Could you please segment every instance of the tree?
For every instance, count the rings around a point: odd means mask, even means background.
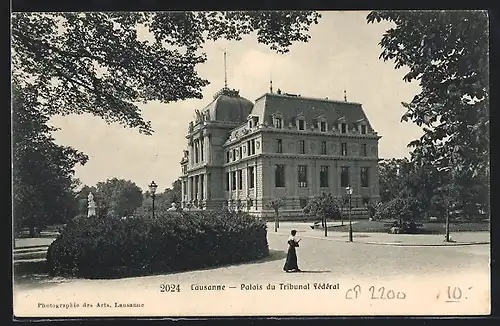
[[[74,165],[79,164],[86,164],[87,156],[70,147],[55,144],[51,132],[57,129],[47,125],[49,117],[38,109],[38,102],[34,90],[30,87],[22,87],[15,78],[14,80],[12,92],[13,114],[12,124],[13,166],[13,190],[14,230],[18,231],[24,227],[29,227],[31,237],[35,236],[37,231],[50,224],[63,223],[71,216],[76,215],[77,205],[75,189],[78,185],[78,180],[74,178]]]
[[[266,206],[269,208],[273,209],[275,213],[275,231],[276,233],[279,227],[279,209],[284,206],[285,203],[283,199],[281,198],[276,198],[271,200],[270,200]]]
[[[113,178],[106,181],[97,183],[96,188],[97,192],[95,197],[97,209],[97,215],[105,215],[113,213],[121,217],[131,216],[136,209],[143,203],[143,197],[142,190],[134,182],[127,180]]]
[[[182,190],[182,185],[181,181],[178,179],[172,183],[172,188],[166,188],[163,194],[164,197],[163,204],[169,208],[171,207],[172,203],[175,203],[179,208],[181,204]]]
[[[410,121],[422,127],[424,132],[423,136],[409,144],[412,149],[412,161],[422,165],[431,164],[439,168],[452,168],[456,174],[455,181],[464,189],[470,188],[470,184],[478,184],[477,180],[489,180],[489,136],[488,19],[486,11],[373,11],[366,17],[369,23],[383,20],[391,22],[396,25],[385,33],[380,43],[382,50],[380,57],[385,60],[394,60],[396,68],[407,67],[410,71],[403,77],[407,83],[417,79],[422,91],[414,97],[410,103],[402,103],[407,110],[401,121]],[[486,182],[479,193],[489,193],[489,182]]]
[[[310,216],[317,217],[321,217],[322,225],[325,231],[325,236],[327,236],[327,221],[329,218],[332,219],[340,216],[340,209],[337,201],[333,197],[331,193],[324,193],[320,196],[315,197],[309,201],[307,205],[304,209],[304,213]]]
[[[381,201],[383,202],[387,202],[398,196],[402,190],[404,186],[404,178],[408,175],[409,171],[409,162],[406,158],[400,159],[394,159],[384,159],[379,162],[379,185]]]
[[[129,127],[138,128],[141,133],[150,134],[152,129],[149,121],[143,121],[137,103],[155,100],[164,103],[202,97],[201,89],[210,82],[198,76],[195,67],[206,60],[205,54],[200,52],[205,41],[223,38],[230,40],[241,40],[242,36],[255,32],[258,42],[265,44],[278,53],[285,53],[293,42],[307,42],[310,37],[307,33],[311,24],[318,23],[319,13],[307,11],[239,11],[235,12],[152,12],[32,13],[14,13],[11,22],[13,74],[36,89],[42,111],[51,114],[90,113],[111,122],[117,122]],[[151,40],[144,40],[147,33]]]
[[[377,219],[388,219],[399,220],[399,224],[401,225],[403,221],[409,221],[416,218],[417,204],[415,200],[409,197],[397,197],[388,202],[382,204],[377,211],[376,214]]]

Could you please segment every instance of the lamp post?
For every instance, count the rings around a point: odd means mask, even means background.
[[[346,187],[346,192],[349,196],[349,216],[348,214],[349,222],[349,242],[352,242],[353,240],[353,235],[351,217],[351,198],[353,190],[350,186],[350,185]]]
[[[152,214],[153,220],[155,217],[155,201],[156,193],[155,195],[158,186],[156,185],[154,181],[153,180],[149,186],[149,189],[151,194],[152,200]]]

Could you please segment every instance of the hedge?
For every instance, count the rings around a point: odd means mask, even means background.
[[[47,255],[47,262],[51,274],[91,278],[110,278],[167,273],[250,261],[266,257],[269,253],[266,224],[244,213],[203,211],[199,212],[162,213],[154,219],[142,216],[124,219],[113,216],[82,218],[75,219],[69,223],[54,242],[50,245]]]

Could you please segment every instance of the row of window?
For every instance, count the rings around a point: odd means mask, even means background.
[[[238,157],[241,158],[243,157],[243,146],[238,147],[240,148],[233,148],[233,149],[226,152],[226,163],[228,163],[232,161],[236,161]],[[246,151],[248,156],[254,155],[255,153],[256,145],[256,141],[257,140],[253,139],[246,142]]]
[[[305,140],[299,140],[299,154],[306,154],[306,151]],[[326,155],[328,154],[327,149],[327,142],[325,141],[321,141],[320,152],[321,155]],[[276,141],[276,145],[277,153],[283,153],[283,140],[281,139],[277,139]],[[341,143],[341,155],[344,156],[348,155],[348,150],[347,143]],[[363,156],[367,156],[367,144],[361,144],[361,149],[360,149],[362,157]]]
[[[274,127],[278,129],[283,129],[284,121],[283,123],[283,118],[279,117],[275,117],[274,120]],[[302,131],[306,130],[306,123],[304,119],[298,119],[296,123],[296,125],[297,129]],[[321,133],[322,132],[327,132],[328,128],[327,122],[325,121],[319,121],[317,126]],[[339,126],[341,133],[347,133],[348,129],[348,124],[346,123],[340,123]],[[367,133],[367,125],[361,123],[359,131],[362,135]]]
[[[243,168],[235,171],[229,172],[226,173],[226,188],[225,186],[226,191],[240,189],[238,190],[243,190]],[[255,167],[247,167],[247,177],[248,183],[247,185],[249,189],[253,189],[255,186]]]
[[[300,165],[297,167],[298,179],[298,187],[308,187],[308,170],[307,165]],[[275,165],[275,187],[285,187],[285,165]],[[320,172],[319,177],[320,187],[329,187],[329,166],[320,166]],[[360,172],[360,183],[361,187],[369,187],[369,167],[361,167]],[[341,181],[341,187],[346,187],[350,184],[349,167],[343,166],[341,169],[340,179]]]

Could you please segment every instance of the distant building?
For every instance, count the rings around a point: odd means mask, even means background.
[[[280,209],[284,216],[303,216],[302,209],[312,197],[328,192],[340,199],[345,199],[347,185],[353,188],[352,200],[353,214],[366,214],[366,204],[370,201],[379,202],[378,142],[380,138],[370,124],[360,104],[345,101],[311,98],[281,92],[264,94],[253,103],[239,95],[238,91],[225,87],[215,95],[212,103],[197,112],[196,121],[190,122],[187,136],[188,146],[181,161],[182,171],[182,206],[213,209],[225,206],[235,209],[248,210],[251,214],[262,217],[271,216],[274,212],[266,206],[270,199],[283,198],[286,205]]]

